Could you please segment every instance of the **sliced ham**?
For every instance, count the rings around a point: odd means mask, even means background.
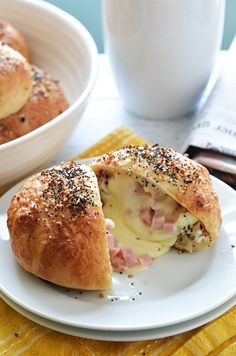
[[[167,234],[170,234],[174,232],[175,230],[175,223],[172,221],[166,221],[163,225],[163,232]]]
[[[163,214],[159,212],[155,212],[155,213],[152,220],[151,228],[154,229],[162,229],[163,227],[164,222],[165,224],[165,218],[164,214]]]
[[[113,235],[108,231],[113,227],[109,220],[111,219],[106,219],[106,224],[107,230],[106,234],[108,243],[110,259],[113,269],[119,272],[125,271],[125,269],[134,267],[136,265],[140,264],[143,266],[149,266],[152,262],[151,258],[147,253],[139,257],[133,252],[132,248],[128,247],[121,247],[117,246],[117,241]],[[153,219],[153,213],[152,209],[145,209],[149,211],[143,212],[145,216],[145,221],[151,224]],[[157,215],[156,218],[157,220]],[[112,220],[111,221],[113,224]]]
[[[125,263],[122,257],[121,257],[117,255],[113,258],[111,260],[112,267],[117,271],[119,272],[123,272],[125,269],[126,268]]]
[[[126,267],[123,255],[121,251],[122,249],[118,247],[116,247],[109,250],[111,263],[113,268],[117,271],[119,272],[124,271]]]
[[[110,257],[111,259],[116,256],[120,253],[121,249],[120,247],[113,247],[115,248],[110,248],[109,251]]]
[[[132,249],[127,247],[123,247],[125,248],[121,248],[121,252],[124,259],[125,265],[126,267],[131,268],[135,266],[138,262],[138,258],[137,257],[134,253]]]
[[[151,226],[153,217],[154,215],[154,211],[150,208],[146,209],[144,209],[140,211],[140,217],[143,222],[149,226]]]
[[[164,233],[168,234],[172,234],[175,230],[176,226],[174,221],[168,220],[168,219],[164,214],[164,213],[159,210],[155,211],[151,208],[147,208],[149,209],[144,209],[140,211],[140,218],[145,224],[149,226],[153,229],[159,229],[163,231]]]
[[[133,252],[131,248],[126,247],[122,248],[119,247],[109,248],[110,257],[113,268],[117,270],[118,271],[122,271],[126,268],[131,268],[135,266],[138,262],[138,258],[137,257]]]
[[[137,257],[134,253],[131,248],[126,247],[122,248],[118,247],[114,247],[109,249],[111,263],[113,268],[117,271],[119,272],[123,272],[126,268],[131,268],[138,264],[140,264],[145,267],[150,265],[152,263],[152,259],[147,253],[141,256]]]
[[[147,266],[151,264],[152,262],[152,258],[147,253],[139,257],[138,258],[139,263],[143,266]]]

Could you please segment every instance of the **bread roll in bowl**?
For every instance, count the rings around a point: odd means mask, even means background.
[[[2,144],[22,136],[34,130],[56,117],[68,108],[68,103],[60,86],[58,81],[54,79],[45,71],[35,66],[31,66],[30,79],[33,86],[32,93],[25,105],[17,112],[1,120],[0,121],[0,144]]]
[[[8,213],[8,224],[11,240],[12,249],[18,261],[25,270],[34,274],[39,277],[65,287],[94,290],[106,289],[111,286],[111,267],[106,236],[106,228],[96,177],[92,170],[87,166],[78,164],[74,162],[68,162],[41,172],[35,175],[28,180],[12,200]]]
[[[31,58],[31,57],[29,48],[24,37],[13,25],[8,22],[4,20],[0,19],[0,42],[1,42],[7,45],[15,50],[19,52],[26,58],[29,63]]]
[[[186,156],[178,153],[167,147],[162,148],[157,145],[147,145],[142,147],[134,146],[125,147],[113,152],[104,155],[95,161],[91,166],[97,176],[103,204],[103,210],[106,218],[111,218],[115,223],[114,234],[120,245],[130,247],[137,256],[146,253],[155,258],[164,253],[172,246],[184,251],[192,252],[199,251],[212,245],[218,234],[221,223],[220,207],[217,196],[213,189],[208,170]]]
[[[30,96],[32,92],[32,87],[31,70],[29,65],[25,58],[18,52],[6,45],[0,42],[0,119],[7,117],[21,109],[26,103]]]

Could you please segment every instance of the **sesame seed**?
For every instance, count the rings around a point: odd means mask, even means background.
[[[66,208],[76,212],[76,211],[85,212],[88,206],[95,206],[95,196],[92,192],[92,188],[90,178],[87,173],[83,168],[83,167],[75,162],[72,161],[67,163],[61,163],[61,165],[47,169],[42,171],[41,174],[42,179],[46,186],[42,193],[42,196],[44,200],[48,201],[48,203],[54,206],[54,212],[57,211],[62,212]],[[49,217],[56,217],[55,213]],[[75,215],[74,219],[77,217]]]

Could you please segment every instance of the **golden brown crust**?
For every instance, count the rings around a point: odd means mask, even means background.
[[[58,81],[53,79],[47,72],[40,69],[35,66],[31,66],[31,75],[33,86],[33,92],[26,104],[16,113],[11,115],[4,119],[0,120],[0,144],[2,144],[22,136],[32,131],[50,121],[68,108],[68,103],[64,95],[63,91],[60,87]]]
[[[29,63],[31,59],[31,56],[29,48],[23,35],[12,25],[8,22],[4,20],[0,20],[0,42],[2,42],[15,50],[19,52],[26,58]]]
[[[188,210],[190,212],[197,217],[204,226],[210,237],[203,240],[198,243],[194,242],[191,246],[187,246],[185,241],[181,242],[177,240],[176,248],[185,249],[192,252],[197,251],[211,245],[217,237],[221,223],[221,216],[218,198],[212,187],[211,180],[207,169],[196,162],[190,159],[185,155],[180,154],[167,147],[162,148],[157,145],[147,145],[145,146],[132,146],[124,147],[116,151],[106,154],[97,160],[91,166],[97,175],[100,170],[110,171],[115,170],[119,170],[131,176],[138,176],[143,178],[138,180],[144,184],[150,184],[160,188]]]
[[[69,162],[53,168],[45,170],[29,179],[12,200],[8,213],[8,226],[11,238],[12,248],[17,259],[24,269],[44,279],[66,287],[93,290],[108,289],[111,285],[111,267],[107,243],[105,222],[102,210],[96,177],[90,168],[73,162]]]
[[[18,52],[7,46],[0,43],[0,124],[2,119],[16,112],[22,108],[26,103],[30,96],[32,92],[32,87],[31,70],[29,65],[25,58]]]

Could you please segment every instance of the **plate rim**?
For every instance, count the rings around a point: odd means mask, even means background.
[[[153,329],[136,330],[128,331],[113,331],[90,329],[82,328],[61,323],[42,317],[27,310],[11,300],[1,293],[0,294],[0,298],[17,312],[32,321],[53,331],[55,331],[69,335],[102,341],[125,342],[130,342],[150,340],[161,338],[169,337],[181,334],[202,326],[216,319],[228,311],[236,305],[236,296],[233,297],[225,303],[209,312],[185,322]],[[177,332],[172,330],[163,333],[163,329],[174,328],[175,327],[180,328]],[[189,327],[186,325],[194,321],[196,322]],[[145,332],[146,337],[141,336],[141,332]],[[149,332],[153,333],[151,337],[147,335]],[[129,334],[136,334],[135,337],[127,335]]]
[[[119,324],[115,326],[113,325],[106,325],[98,327],[97,325],[89,325],[85,323],[66,321],[66,323],[64,319],[63,323],[67,325],[84,328],[96,330],[110,331],[114,330],[118,331],[133,330],[142,330],[146,329],[164,327],[168,326],[173,325],[173,322],[162,323],[159,327],[157,323],[153,324],[149,324],[144,326],[136,325],[130,325],[122,326]],[[25,303],[21,302],[13,296],[0,284],[0,290],[4,294],[10,299],[17,304],[28,311],[38,315],[43,318],[49,319],[55,322],[62,322],[61,318],[52,315],[48,316],[45,312],[41,312],[33,307],[29,306]],[[225,297],[223,298],[205,311],[201,311],[200,313],[192,314],[183,318],[179,320],[176,320],[175,324],[185,322],[194,318],[199,317],[204,314],[216,308],[225,303],[230,299],[236,294],[236,285],[235,289]],[[213,177],[213,181],[216,180],[222,187],[230,192],[236,193],[232,188],[217,178]],[[3,198],[10,194],[12,190],[16,189],[22,182],[20,182],[14,186],[3,195],[0,199],[0,205],[1,207],[1,202]]]

